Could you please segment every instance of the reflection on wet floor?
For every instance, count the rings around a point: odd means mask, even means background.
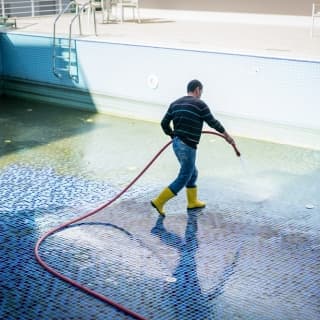
[[[320,282],[320,200],[318,195],[320,152],[242,138],[235,139],[243,155],[242,161],[235,157],[232,149],[218,138],[203,136],[199,150],[198,160],[200,197],[207,202],[207,207],[200,211],[187,211],[184,191],[168,203],[166,219],[160,218],[149,204],[150,199],[176,175],[177,165],[170,147],[136,184],[126,194],[110,207],[48,238],[41,248],[41,255],[53,267],[76,280],[150,319],[318,319],[320,308],[319,296]],[[129,319],[131,318],[60,281],[42,269],[34,260],[33,247],[40,234],[57,225],[109,200],[131,181],[151,158],[167,141],[158,124],[118,118],[13,99],[3,99],[5,106],[1,106],[0,125],[0,186],[1,190],[0,249],[1,274],[0,279],[0,319]]]

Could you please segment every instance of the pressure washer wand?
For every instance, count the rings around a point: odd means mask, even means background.
[[[241,155],[241,154],[236,145],[234,144],[232,144],[232,146],[234,149],[237,156],[240,157]]]

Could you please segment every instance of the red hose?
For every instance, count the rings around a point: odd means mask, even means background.
[[[96,292],[85,286],[65,276],[59,272],[48,265],[40,256],[39,251],[41,243],[47,238],[51,235],[60,230],[72,224],[91,216],[109,206],[124,194],[149,168],[162,153],[173,141],[170,141],[162,147],[158,152],[144,168],[125,188],[114,197],[106,203],[91,211],[81,216],[66,222],[50,230],[41,236],[36,243],[34,250],[35,256],[38,263],[45,269],[57,277],[66,282],[89,294],[102,301],[111,305],[121,311],[131,316],[136,319],[141,320],[147,320],[147,319],[122,305],[117,303],[105,296]],[[216,135],[221,137],[225,139],[223,135],[219,133],[210,131],[203,131],[203,133]],[[231,144],[237,156],[240,156],[240,153],[235,144]]]

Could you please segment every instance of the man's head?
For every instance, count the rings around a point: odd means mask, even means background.
[[[187,86],[187,91],[188,95],[194,96],[195,97],[200,98],[202,93],[203,87],[202,83],[198,80],[194,79],[189,82]]]

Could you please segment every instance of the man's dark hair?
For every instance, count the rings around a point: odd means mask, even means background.
[[[188,83],[187,88],[187,92],[194,92],[198,86],[201,91],[203,88],[203,87],[202,83],[198,80],[194,79],[195,80],[192,80]]]

